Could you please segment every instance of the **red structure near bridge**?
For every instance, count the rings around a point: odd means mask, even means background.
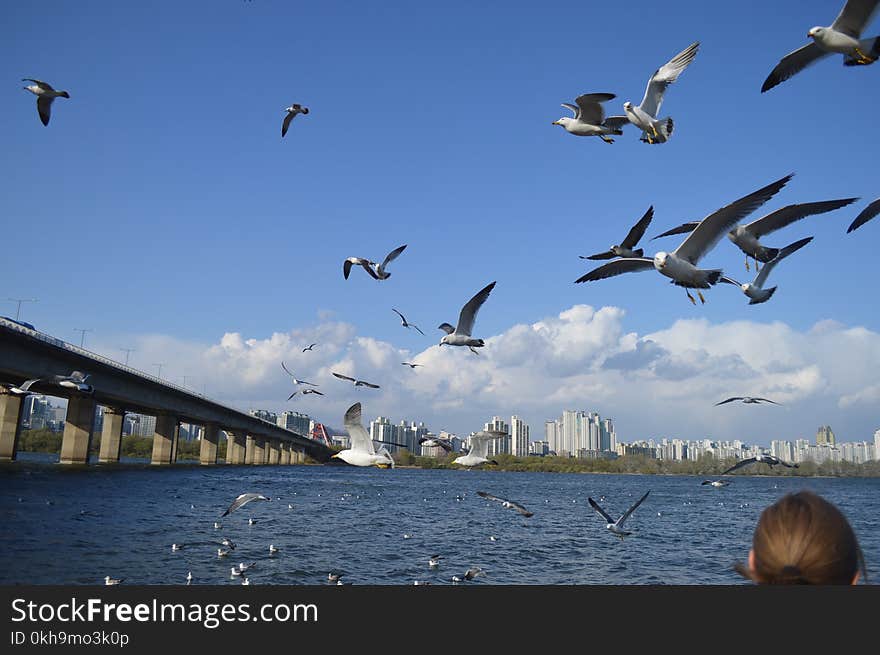
[[[323,424],[319,423],[315,423],[314,427],[311,433],[311,439],[321,442],[326,446],[331,447],[332,443],[329,437]]]

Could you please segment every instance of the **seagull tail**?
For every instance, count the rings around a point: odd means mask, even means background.
[[[763,303],[769,300],[775,292],[777,288],[776,286],[770,288],[765,290],[766,294],[760,300],[756,300],[752,299],[749,303],[750,305]]]
[[[706,280],[709,285],[714,285],[718,282],[722,275],[723,271],[719,269],[715,269],[706,271]]]
[[[662,139],[661,143],[667,141],[671,136],[673,132],[674,126],[673,120],[670,116],[659,120],[658,131]]]
[[[643,257],[644,253],[643,249],[638,249],[633,251],[633,256],[636,257]]]

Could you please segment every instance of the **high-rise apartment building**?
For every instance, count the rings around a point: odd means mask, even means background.
[[[499,454],[507,454],[511,453],[511,446],[510,427],[501,417],[495,416],[489,422],[485,424],[483,429],[486,431],[503,432],[508,436],[490,440],[488,446],[488,457]]]
[[[515,415],[511,417],[510,425],[511,443],[511,453],[515,456],[524,457],[529,455],[529,440],[530,434],[529,426],[521,419]]]
[[[832,446],[835,445],[835,436],[829,425],[826,425],[819,428],[816,435],[816,445],[828,444]]]

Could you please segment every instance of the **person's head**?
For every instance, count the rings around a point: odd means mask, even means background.
[[[740,574],[760,584],[811,584],[828,585],[855,584],[864,570],[863,558],[855,533],[846,518],[836,506],[812,492],[803,491],[796,493],[788,494],[762,512],[754,532],[752,548],[749,553],[748,566],[739,563],[734,567]]]

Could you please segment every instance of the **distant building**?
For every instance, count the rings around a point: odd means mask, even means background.
[[[276,425],[283,428],[297,433],[303,435],[310,436],[313,422],[308,415],[293,411],[284,411],[275,420]]]
[[[528,425],[521,419],[515,415],[511,417],[510,425],[511,443],[511,453],[515,456],[524,457],[529,455],[530,430]]]
[[[273,412],[267,410],[257,409],[251,409],[248,413],[253,416],[273,424],[277,424],[277,414]]]
[[[534,441],[530,443],[530,450],[529,454],[535,456],[545,456],[549,454],[551,449],[550,449],[548,441]]]
[[[833,446],[835,445],[835,436],[829,425],[819,427],[816,436],[816,446],[827,444]]]
[[[485,424],[483,430],[487,431],[502,432],[507,436],[490,440],[488,444],[488,457],[500,454],[511,454],[511,448],[510,427],[501,417],[493,416],[491,421]]]

